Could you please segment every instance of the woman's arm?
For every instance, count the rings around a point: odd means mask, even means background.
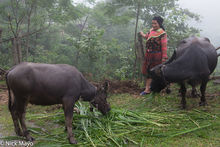
[[[142,32],[139,32],[142,37],[147,39],[148,38],[148,34],[149,33],[145,34],[141,31]]]

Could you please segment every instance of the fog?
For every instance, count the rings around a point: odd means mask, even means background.
[[[190,10],[192,12],[199,14],[201,19],[201,22],[195,24],[195,23],[190,24],[193,25],[198,28],[202,29],[201,34],[201,36],[204,36],[209,38],[215,47],[219,47],[220,45],[220,16],[219,18],[220,12],[220,0],[179,0],[179,3],[182,8],[186,8]]]
[[[220,16],[219,18],[220,12],[220,0],[179,0],[178,4],[179,2],[180,7],[189,9],[190,11],[200,15],[201,21],[202,22],[193,23],[195,22],[189,22],[190,25],[200,29],[202,30],[201,32],[201,36],[206,37],[207,37],[211,40],[212,44],[216,47],[219,47],[220,45]],[[78,0],[77,3],[85,3],[85,0]],[[97,2],[103,0],[94,0]],[[90,4],[86,3],[88,6],[92,6]]]

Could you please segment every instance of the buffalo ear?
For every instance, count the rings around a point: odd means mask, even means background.
[[[150,74],[153,78],[156,77],[161,77],[161,67],[164,65],[161,64],[159,65],[158,65],[154,67],[151,69],[150,70]]]

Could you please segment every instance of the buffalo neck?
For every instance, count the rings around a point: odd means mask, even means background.
[[[89,82],[83,77],[82,78],[81,88],[81,92],[80,94],[81,98],[85,101],[90,101],[94,99],[96,93],[96,89],[94,85],[93,85]]]

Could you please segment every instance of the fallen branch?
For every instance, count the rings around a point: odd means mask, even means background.
[[[2,74],[6,73],[6,69],[5,71],[4,69],[0,67],[0,73],[4,73]]]
[[[218,48],[215,49],[218,50],[220,49],[220,48],[219,46]]]

